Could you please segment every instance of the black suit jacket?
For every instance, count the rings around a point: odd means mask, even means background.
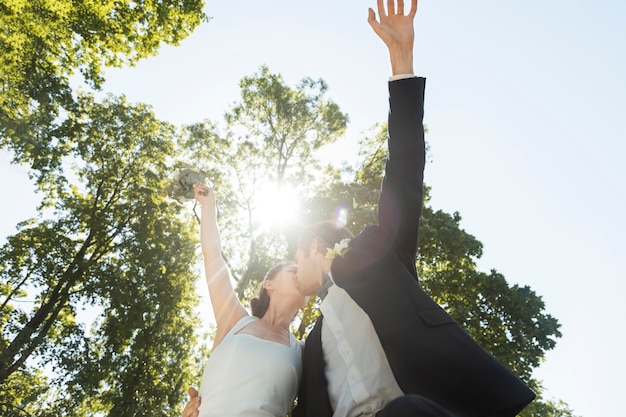
[[[423,123],[423,105],[425,78],[412,78],[389,82],[390,101],[389,124],[389,155],[382,184],[377,225],[368,226],[354,238],[346,255],[333,261],[331,272],[335,283],[346,290],[371,319],[398,384],[405,394],[415,393],[426,397],[460,416],[468,417],[491,416],[506,417],[515,415],[535,397],[531,390],[490,354],[477,344],[419,285],[415,263],[419,220],[422,206],[425,153]],[[307,338],[304,355],[304,372],[294,416],[321,417],[332,415],[324,372],[320,320]]]

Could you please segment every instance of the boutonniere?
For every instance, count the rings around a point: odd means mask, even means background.
[[[351,240],[350,238],[346,238],[337,243],[336,243],[332,249],[328,247],[325,257],[330,260],[334,259],[338,256],[342,257],[350,250],[349,244]]]

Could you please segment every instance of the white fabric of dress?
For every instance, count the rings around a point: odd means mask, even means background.
[[[284,417],[291,408],[296,395],[302,373],[301,343],[290,333],[290,346],[260,338],[252,335],[239,333],[246,326],[258,319],[254,316],[246,316],[239,320],[218,346],[214,350],[209,358],[205,367],[199,392],[201,399],[199,417],[233,417],[237,416],[254,417]]]

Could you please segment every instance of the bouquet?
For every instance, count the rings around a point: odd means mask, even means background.
[[[200,170],[194,170],[187,167],[183,167],[175,170],[169,177],[169,181],[164,190],[164,194],[168,197],[183,203],[194,199],[194,195],[193,184],[198,182],[205,183],[207,178],[207,174]]]

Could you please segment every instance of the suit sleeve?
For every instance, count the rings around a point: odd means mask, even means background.
[[[389,82],[390,106],[388,121],[388,148],[389,152],[381,188],[378,215],[379,226],[401,260],[416,277],[415,256],[417,249],[418,228],[423,199],[423,177],[425,161],[425,150],[423,120],[423,110],[425,79],[417,77]]]

